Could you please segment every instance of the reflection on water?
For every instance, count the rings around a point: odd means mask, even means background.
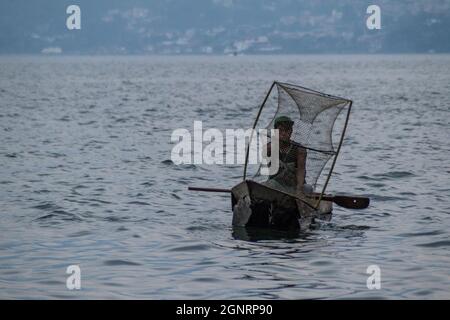
[[[268,240],[279,240],[283,242],[290,242],[297,239],[302,240],[307,240],[311,230],[320,230],[323,223],[331,220],[332,213],[328,213],[326,214],[318,214],[316,218],[311,221],[310,219],[300,220],[301,229],[295,230],[280,230],[268,228],[244,227],[232,226],[232,235],[234,239],[254,242]]]
[[[169,57],[1,57],[0,62],[0,204],[2,212],[0,227],[0,298],[242,299],[363,298],[450,298],[449,203],[450,191],[446,169],[450,157],[448,143],[450,72],[450,55],[386,56],[360,56]],[[266,91],[275,79],[350,98],[354,101],[347,134],[327,191],[370,196],[371,204],[367,210],[351,210],[335,206],[332,217],[322,217],[309,230],[291,233],[231,227],[230,195],[196,193],[186,190],[189,185],[230,188],[241,181],[242,170],[239,166],[175,165],[171,160],[171,133],[176,128],[192,129],[194,120],[203,121],[204,128],[249,128]],[[82,291],[68,291],[65,285],[68,265],[80,265],[82,279]],[[382,271],[381,290],[367,290],[368,265],[378,265]]]
[[[298,238],[305,237],[305,233],[300,231],[301,230],[285,231],[277,230],[265,228],[253,228],[239,227],[233,226],[233,231],[232,235],[234,239],[248,241],[271,240],[279,240],[283,241],[294,240]]]

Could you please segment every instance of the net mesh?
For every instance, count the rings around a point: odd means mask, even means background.
[[[336,147],[333,143],[333,127],[338,116],[344,109],[350,105],[351,101],[346,99],[325,94],[305,88],[290,84],[276,82],[269,93],[267,101],[262,107],[260,116],[255,127],[257,133],[262,129],[274,129],[275,121],[281,117],[288,117],[293,123],[287,126],[292,128],[292,132],[287,140],[282,141],[281,132],[286,126],[279,127],[280,135],[279,170],[274,174],[269,176],[261,174],[261,165],[246,165],[247,177],[281,191],[297,194],[300,192],[312,192],[316,190],[318,180],[325,165],[336,153]],[[272,143],[269,136],[269,146]],[[299,181],[304,176],[304,182]]]

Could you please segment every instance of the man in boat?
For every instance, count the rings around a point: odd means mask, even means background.
[[[294,122],[288,116],[278,116],[274,122],[274,129],[279,129],[279,169],[277,173],[269,177],[269,178],[264,184],[272,188],[293,193],[313,193],[312,186],[305,184],[306,169],[305,168],[306,164],[307,150],[300,144],[291,140]],[[271,150],[271,144],[268,142],[267,149],[267,155],[270,156]]]

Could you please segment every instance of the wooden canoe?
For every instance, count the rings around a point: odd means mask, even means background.
[[[231,189],[232,195],[233,225],[245,227],[270,228],[280,230],[287,230],[304,229],[308,228],[315,218],[327,217],[325,219],[331,218],[332,206],[332,202],[322,200],[317,210],[314,210],[313,206],[306,203],[291,194],[271,188],[260,183],[251,180],[247,180],[240,183]],[[315,201],[306,201],[312,205]]]

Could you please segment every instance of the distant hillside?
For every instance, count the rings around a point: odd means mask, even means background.
[[[419,0],[401,1],[309,0],[305,1],[287,0],[268,1],[264,0],[158,0],[153,1],[135,0],[80,0],[76,1],[56,0],[1,0],[0,5],[0,54],[27,53],[110,54],[245,54],[310,53],[405,53],[450,52],[450,0],[423,1]],[[81,6],[82,30],[67,30],[66,25],[66,8],[72,4]],[[381,7],[381,30],[370,30],[366,28],[367,8],[372,3]]]

